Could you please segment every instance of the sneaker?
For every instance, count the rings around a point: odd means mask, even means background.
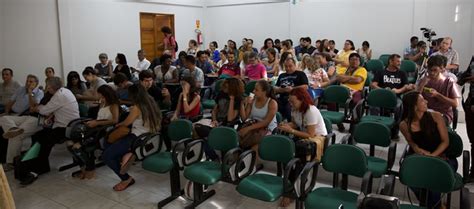
[[[21,185],[26,186],[31,184],[38,179],[38,174],[31,172],[20,182]]]
[[[8,131],[3,134],[3,138],[8,139],[13,138],[19,135],[24,133],[24,130],[20,128],[15,127],[8,130]]]

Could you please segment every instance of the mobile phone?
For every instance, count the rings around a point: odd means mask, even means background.
[[[423,90],[425,93],[431,93],[432,92],[432,88],[424,87]]]

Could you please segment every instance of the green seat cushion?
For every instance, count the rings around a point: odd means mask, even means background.
[[[237,187],[237,191],[241,194],[245,196],[264,201],[269,202],[273,202],[279,199],[283,192],[283,180],[281,177],[264,174],[257,174],[246,177],[242,180]]]
[[[309,194],[305,201],[305,209],[327,209],[333,208],[335,209],[339,207],[342,203],[345,209],[357,209],[357,199],[358,195],[352,192],[347,191],[337,188],[320,187],[322,188],[318,188]]]
[[[216,104],[217,103],[213,100],[204,100],[202,104],[203,108],[206,109],[213,109]]]
[[[401,204],[400,207],[400,209],[427,209],[424,207],[418,206],[406,204]]]
[[[185,168],[184,173],[185,178],[194,182],[205,185],[211,185],[217,182],[221,179],[222,175],[221,170],[221,164],[215,162],[205,161],[203,162],[198,162],[190,166]]]
[[[368,170],[372,172],[373,176],[373,177],[378,178],[385,174],[387,171],[387,169],[388,165],[386,160],[380,158],[369,156],[367,156],[368,164]]]
[[[325,118],[329,119],[333,124],[339,124],[344,122],[344,113],[340,112],[330,111],[321,111],[321,115]]]
[[[414,84],[416,81],[416,77],[408,77],[408,83]]]
[[[372,115],[366,115],[368,116],[364,116],[361,118],[361,122],[374,122],[381,123],[386,126],[390,128],[392,128],[395,123],[395,120],[393,118],[389,117],[380,116]]]
[[[172,158],[172,154],[169,152],[161,152],[151,155],[144,159],[142,163],[142,167],[146,170],[158,173],[164,173],[168,172],[173,168],[174,164]]]

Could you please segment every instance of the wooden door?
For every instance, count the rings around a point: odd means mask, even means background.
[[[162,47],[164,36],[161,30],[162,26],[167,26],[171,28],[174,35],[174,15],[164,14],[144,13],[140,13],[140,22],[141,44],[141,48],[145,50],[146,54],[146,58],[150,61],[157,57],[161,56],[163,53],[163,45]]]

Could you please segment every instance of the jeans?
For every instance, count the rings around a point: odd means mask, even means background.
[[[103,154],[103,159],[106,165],[113,170],[118,177],[123,181],[124,181],[130,178],[130,177],[127,173],[122,175],[120,173],[122,157],[127,153],[130,152],[130,148],[134,140],[138,139],[137,138],[134,134],[130,134],[116,142],[112,144],[106,144],[106,148]]]

